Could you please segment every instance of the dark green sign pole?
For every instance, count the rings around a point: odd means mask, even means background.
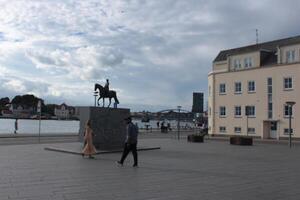
[[[291,101],[287,101],[289,102],[286,102],[287,107],[288,105],[289,120],[289,146],[291,149],[292,145],[292,131],[291,124],[292,112],[292,108],[295,104],[295,102]]]

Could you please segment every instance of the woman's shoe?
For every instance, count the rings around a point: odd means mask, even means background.
[[[84,153],[81,153],[82,157],[84,157]]]
[[[90,159],[94,159],[96,158],[90,155],[89,157]]]

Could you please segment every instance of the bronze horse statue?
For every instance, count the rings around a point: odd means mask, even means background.
[[[111,99],[114,98],[115,103],[118,104],[119,104],[119,102],[117,98],[116,91],[112,90],[106,91],[104,87],[101,85],[96,83],[95,86],[94,90],[96,93],[98,89],[99,91],[99,97],[97,101],[98,106],[100,105],[99,101],[102,97],[103,101],[103,103],[102,107],[104,107],[105,99],[105,98],[109,98],[109,103],[108,107],[109,107],[111,103]]]

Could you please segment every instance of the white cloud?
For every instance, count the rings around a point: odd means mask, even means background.
[[[5,82],[2,87],[4,87],[10,90],[14,90],[13,91],[22,93],[26,92],[26,88],[22,81],[18,80],[10,80],[6,82]]]
[[[89,46],[87,47],[81,47],[76,49],[72,49],[65,50],[57,49],[53,50],[49,49],[29,49],[26,54],[29,59],[34,63],[37,68],[45,69],[51,72],[55,71],[57,75],[58,74],[64,72],[71,74],[72,78],[81,78],[82,80],[95,79],[99,79],[99,77],[103,77],[103,72],[110,70],[114,67],[122,64],[123,58],[123,54],[119,49],[115,49],[111,47],[93,46]]]

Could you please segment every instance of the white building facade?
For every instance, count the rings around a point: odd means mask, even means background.
[[[59,119],[68,119],[73,115],[75,111],[74,111],[75,109],[73,107],[69,106],[64,103],[59,106],[56,106],[54,110],[54,115]]]
[[[209,134],[214,135],[249,135],[264,138],[271,138],[278,139],[288,137],[289,133],[289,114],[292,114],[292,127],[293,137],[300,137],[300,125],[298,122],[300,118],[300,89],[300,36],[288,38],[239,48],[221,51],[213,63],[213,70],[208,76],[208,112]],[[290,110],[286,103],[288,101],[292,101],[296,103]],[[248,114],[246,117],[246,106],[248,109]]]

